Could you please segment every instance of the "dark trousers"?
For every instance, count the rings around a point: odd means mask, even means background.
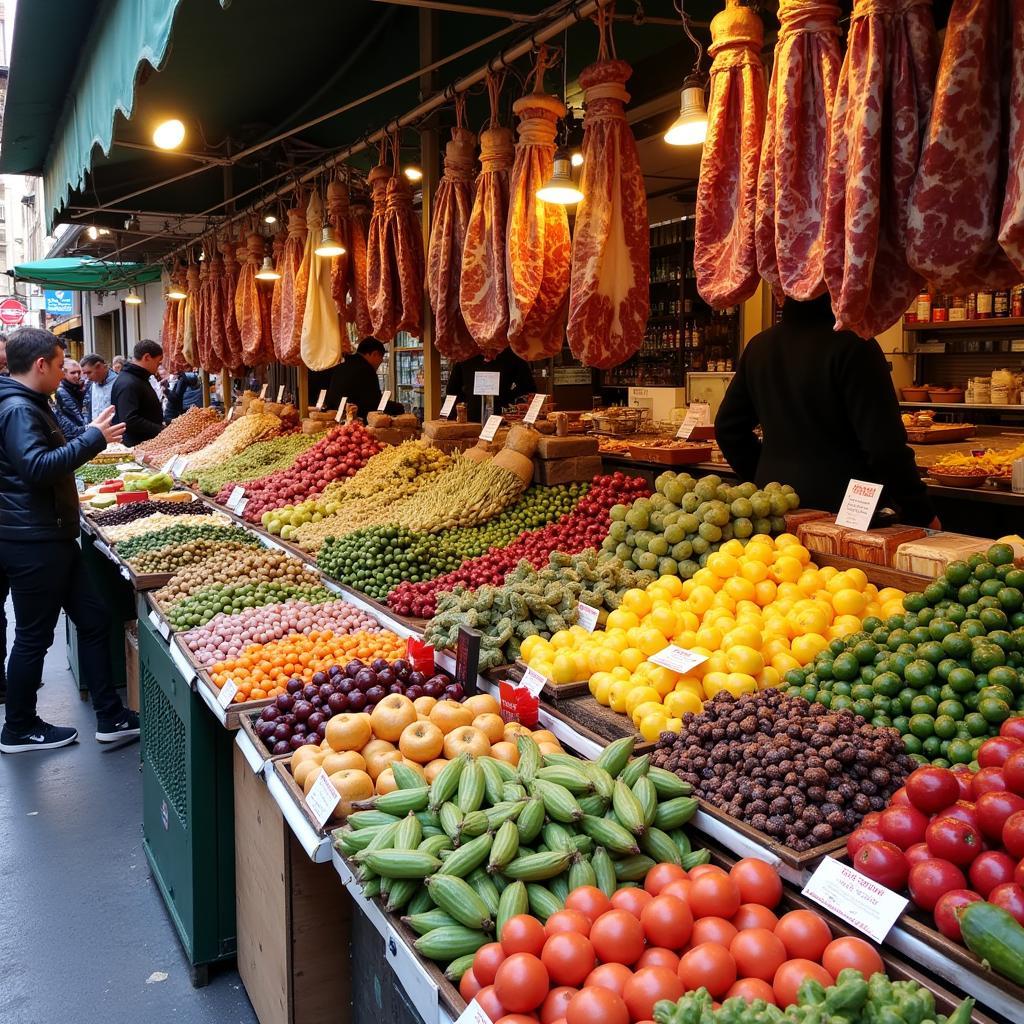
[[[5,670],[7,651],[7,624],[5,606],[9,591],[9,586],[5,575],[0,565],[0,690],[6,690],[6,675]]]
[[[90,693],[97,718],[104,724],[112,723],[124,708],[111,679],[109,638],[110,616],[85,573],[80,546],[73,540],[38,542],[0,541],[0,569],[7,577],[13,601],[15,622],[15,637],[7,668],[7,686],[6,727],[17,734],[25,734],[37,724],[36,695],[41,683],[44,658],[52,643],[60,611],[64,610],[77,629],[81,677]]]

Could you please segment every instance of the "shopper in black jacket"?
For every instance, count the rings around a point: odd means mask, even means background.
[[[80,436],[86,428],[85,405],[86,392],[82,380],[82,369],[77,361],[65,358],[63,369],[63,378],[54,395],[57,422],[66,440],[72,440]]]
[[[336,408],[342,397],[358,406],[358,415],[364,419],[368,413],[377,411],[382,397],[377,371],[383,360],[386,351],[384,346],[378,339],[366,338],[360,342],[355,353],[349,355],[337,366],[330,371],[326,404],[328,408]],[[404,412],[404,405],[390,400],[382,411],[395,416]]]
[[[44,723],[36,713],[36,696],[41,683],[44,658],[53,641],[55,627],[62,608],[77,628],[81,675],[91,694],[98,722],[96,736],[101,743],[138,735],[138,716],[123,706],[111,679],[109,614],[86,576],[78,543],[79,504],[73,471],[123,436],[124,427],[113,424],[113,408],[105,409],[76,440],[66,441],[50,411],[47,397],[60,383],[64,353],[58,338],[34,327],[14,331],[8,340],[7,353],[11,377],[0,379],[0,571],[9,581],[16,621],[15,637],[8,666],[6,719],[0,735],[0,753],[14,753],[64,746],[77,740],[77,730]]]
[[[174,382],[167,388],[166,406],[164,414],[164,422],[169,423],[188,409],[202,405],[202,389],[199,374],[194,371],[186,371],[176,375]]]
[[[114,383],[111,394],[111,400],[115,408],[115,421],[125,424],[124,444],[132,447],[156,436],[163,428],[163,412],[160,401],[150,381],[151,375],[155,374],[163,356],[162,346],[151,340],[143,340],[134,345],[133,360],[126,363]]]
[[[482,398],[475,394],[476,372],[496,372],[500,374],[499,393],[494,399],[494,414],[500,413],[508,406],[518,403],[527,396],[536,392],[536,386],[529,363],[514,353],[510,348],[506,348],[492,360],[487,359],[480,353],[452,366],[445,394],[458,396],[458,401],[466,404],[470,421],[482,421]]]
[[[887,363],[876,339],[865,340],[850,331],[836,332],[828,295],[808,302],[785,300],[781,323],[755,336],[747,346],[715,420],[716,439],[725,457],[740,478],[763,485],[773,480],[793,485],[804,507],[838,511],[851,477],[885,485],[879,507],[893,507],[902,523],[939,526],[909,445]],[[753,433],[760,423],[763,441]]]

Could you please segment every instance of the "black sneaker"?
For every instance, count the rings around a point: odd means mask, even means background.
[[[138,737],[140,733],[139,715],[130,709],[125,708],[114,722],[98,722],[98,728],[95,734],[96,741],[103,743],[109,743],[124,739]]]
[[[78,731],[74,728],[57,726],[39,721],[38,725],[25,734],[21,735],[14,732],[5,725],[0,733],[0,752],[10,754],[36,750],[48,750],[70,745],[78,740]]]

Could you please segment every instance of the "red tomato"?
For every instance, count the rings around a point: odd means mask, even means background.
[[[988,898],[990,892],[997,886],[1013,881],[1017,861],[1001,851],[984,851],[977,856],[969,868],[968,877],[972,888],[981,894],[982,898]]]
[[[527,1013],[539,1007],[550,991],[550,980],[547,969],[538,957],[530,953],[517,952],[508,956],[499,967],[495,976],[494,988],[496,996],[506,1010],[515,1013]]]
[[[579,986],[595,966],[596,960],[594,949],[588,937],[575,931],[565,931],[551,935],[546,941],[541,955],[541,959],[552,981],[558,985],[569,986]]]
[[[782,894],[782,883],[777,871],[770,864],[755,858],[742,858],[732,867],[729,873],[739,890],[741,903],[755,903],[770,908],[777,904]]]
[[[751,928],[764,928],[773,931],[778,921],[777,915],[766,907],[752,903],[742,905],[736,915],[734,915],[730,922],[734,927],[740,931]]]
[[[674,881],[687,879],[687,872],[681,867],[671,863],[659,863],[649,870],[644,880],[644,889],[653,896],[657,896],[665,886]]]
[[[822,965],[833,977],[837,977],[844,968],[852,968],[858,970],[866,980],[877,972],[884,972],[883,962],[877,951],[871,944],[860,938],[851,936],[834,939],[826,948],[822,957]]]
[[[774,990],[770,984],[755,978],[746,978],[738,980],[726,993],[727,1000],[739,996],[749,1003],[760,999],[771,1005],[775,1005]]]
[[[529,915],[523,914],[513,916],[506,921],[501,934],[501,945],[507,956],[517,953],[529,953],[539,957],[547,937],[540,921]]]
[[[1015,870],[1014,881],[1018,884],[1024,886],[1024,858],[1018,864]]]
[[[652,1019],[654,1004],[660,1000],[667,999],[674,1002],[681,998],[685,991],[683,983],[676,972],[663,967],[652,967],[638,970],[626,984],[624,989],[623,998],[633,1020]]]
[[[979,748],[976,757],[980,768],[991,767],[1000,767],[1013,752],[1024,747],[1024,741],[1011,736],[999,735],[986,740]]]
[[[661,890],[660,895],[670,895],[680,899],[689,904],[689,899],[692,888],[692,881],[688,878],[684,878],[670,883]]]
[[[622,964],[616,963],[607,963],[597,967],[586,977],[584,987],[598,986],[612,991],[621,996],[625,985],[633,973],[629,968]]]
[[[643,909],[653,898],[646,890],[635,887],[618,889],[610,900],[610,909],[622,910],[628,912],[638,919]]]
[[[680,956],[672,950],[662,947],[648,947],[635,965],[638,970],[648,967],[664,967],[677,971]]]
[[[892,843],[883,842],[871,842],[862,847],[853,862],[854,866],[858,871],[882,885],[894,890],[902,889],[906,881],[908,869],[907,863],[902,851]]]
[[[789,958],[819,960],[824,950],[832,940],[831,929],[825,920],[815,912],[808,910],[794,910],[782,916],[774,932],[783,943]]]
[[[703,864],[693,867],[688,873],[689,878],[694,881],[704,875],[709,874],[713,874],[726,875],[727,873],[720,866],[709,864]]]
[[[889,800],[889,806],[913,806],[912,802],[909,796],[906,786],[902,786],[893,793]]]
[[[483,987],[493,984],[495,974],[497,969],[507,956],[501,943],[493,942],[480,947],[475,955],[472,967],[475,976]]]
[[[483,1011],[492,1021],[496,1021],[506,1014],[506,1009],[501,1003],[497,996],[493,985],[483,987],[477,994],[475,998]]]
[[[536,1024],[537,1018],[531,1014],[508,1014],[500,1018],[494,1024]]]
[[[847,840],[847,851],[850,858],[854,859],[861,848],[869,842],[886,841],[886,838],[878,824],[871,826],[862,826],[851,833]]]
[[[593,986],[582,989],[569,1003],[566,1014],[566,1024],[629,1024],[629,1013],[624,1001],[618,994],[600,986]]]
[[[708,942],[696,946],[684,954],[680,961],[678,975],[688,992],[704,986],[714,998],[721,998],[737,979],[736,964],[728,949],[724,946]]]
[[[704,874],[694,880],[690,895],[690,905],[694,918],[717,916],[730,919],[737,911],[742,901],[739,888],[735,881],[726,874]]]
[[[610,900],[601,890],[594,886],[581,886],[571,891],[565,901],[565,909],[578,911],[583,914],[593,922],[610,908]]]
[[[472,969],[465,971],[459,983],[459,991],[461,996],[467,1003],[473,999],[483,986],[478,981]]]
[[[959,799],[959,784],[950,769],[928,766],[923,766],[914,770],[907,779],[905,786],[910,801],[915,808],[926,814],[932,814]]]
[[[977,799],[976,810],[982,836],[990,842],[1001,843],[1003,827],[1007,818],[1017,811],[1024,810],[1024,798],[1016,793],[1007,791],[991,791],[983,794]]]
[[[718,943],[728,948],[739,929],[729,921],[719,917],[707,917],[694,922],[690,940],[691,947],[707,942]]]
[[[926,843],[924,842],[918,842],[904,852],[904,857],[909,867],[923,860],[931,859],[932,855]]]
[[[1002,767],[991,766],[981,769],[975,774],[972,785],[972,799],[976,801],[983,793],[1006,791],[1009,787],[1005,780]]]
[[[934,920],[939,931],[948,938],[958,942],[962,942],[962,934],[958,914],[959,908],[973,902],[979,901],[982,897],[972,890],[962,889],[955,889],[943,894],[937,902],[934,908]]]
[[[911,846],[924,840],[929,821],[928,815],[909,805],[904,806],[891,806],[882,812],[879,822],[879,828],[885,840],[905,850]]]
[[[545,932],[548,937],[556,933],[573,931],[585,936],[589,935],[592,923],[589,917],[579,911],[569,909],[558,911],[550,916],[544,924]]]
[[[974,774],[968,767],[953,771],[961,791],[957,799],[970,801],[972,799],[973,791],[973,782]]]
[[[607,912],[595,921],[591,929],[590,938],[597,956],[602,963],[615,962],[629,965],[636,962],[643,953],[645,945],[644,929],[637,917],[623,909],[614,909]]]
[[[659,895],[652,899],[642,910],[640,918],[648,943],[652,945],[682,950],[690,938],[693,927],[693,917],[687,903],[671,895]]]
[[[998,735],[1020,739],[1024,743],[1024,716],[1016,716],[1005,720],[1002,724]]]
[[[555,1021],[565,1017],[568,1004],[579,990],[568,986],[559,986],[551,990],[541,1005],[540,1014],[541,1024],[551,1024]]]
[[[1024,750],[1016,750],[1008,757],[1002,768],[1004,779],[1010,791],[1019,795],[1024,795]]]
[[[871,811],[864,815],[861,820],[861,827],[876,827],[881,813],[880,811]]]
[[[774,978],[776,970],[787,958],[786,948],[781,939],[771,931],[759,927],[739,932],[730,945],[729,950],[736,964],[737,971],[740,976],[760,979],[767,982]]]
[[[982,841],[978,830],[963,820],[948,818],[936,818],[928,825],[925,840],[934,857],[947,860],[959,866],[970,864],[982,849]]]
[[[783,1008],[796,1003],[798,990],[805,979],[813,978],[819,981],[822,986],[828,987],[834,984],[834,978],[825,968],[809,959],[798,958],[787,961],[780,966],[773,980],[773,988],[778,1006]]]
[[[1024,888],[1014,882],[998,885],[988,894],[987,901],[1009,912],[1019,923],[1024,924]]]
[[[965,877],[957,866],[945,860],[933,858],[916,864],[910,870],[907,883],[912,900],[920,908],[929,911],[933,910],[939,898],[945,893],[955,889],[966,889],[967,885]]]
[[[979,823],[975,804],[971,801],[959,800],[953,804],[943,809],[932,816],[932,822],[940,818],[951,817],[965,822],[975,828],[979,830]]]
[[[1004,823],[1001,839],[1006,851],[1012,856],[1019,858],[1024,857],[1024,810],[1011,813]]]

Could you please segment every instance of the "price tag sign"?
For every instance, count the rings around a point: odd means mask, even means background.
[[[226,419],[227,422],[230,422],[233,418],[236,410],[233,405],[228,411]]]
[[[158,632],[165,640],[169,638],[170,631],[168,623],[159,616],[155,610],[150,610],[148,617],[151,623]]]
[[[498,415],[491,415],[488,419],[479,436],[481,440],[489,442],[493,440],[499,428],[502,421],[502,416]]]
[[[440,411],[440,415],[442,419],[447,419],[451,414],[455,406],[457,399],[457,395],[448,395],[445,399]]]
[[[527,668],[519,685],[524,687],[535,697],[539,696],[547,683],[548,679],[532,668]]]
[[[233,487],[233,489],[226,503],[226,507],[233,511],[237,511],[237,506],[244,496],[245,492],[244,488],[240,486]]]
[[[908,904],[907,899],[861,874],[852,867],[827,856],[814,872],[803,890],[804,894],[877,942],[882,943],[895,922]]]
[[[229,678],[221,688],[217,697],[218,704],[225,710],[229,707],[238,691],[238,686]]]
[[[689,439],[696,426],[710,425],[710,408],[708,404],[695,402],[690,404],[682,424],[677,432],[676,437],[685,440]]]
[[[489,372],[477,371],[474,375],[474,394],[478,396],[498,396],[500,388],[500,372]]]
[[[648,658],[649,661],[678,673],[685,674],[693,668],[707,660],[707,656],[674,645],[670,645]]]
[[[266,382],[262,387],[260,393],[260,398],[265,400],[269,386]]]
[[[234,510],[237,516],[241,516],[244,512],[249,500],[248,497],[243,497],[236,506]]]
[[[327,390],[324,389],[320,391],[315,407],[318,410],[322,410],[326,401],[327,394]]]
[[[279,403],[283,402],[285,391],[285,386],[283,384],[279,386],[277,398],[277,402]]]
[[[860,531],[868,530],[883,489],[883,485],[875,483],[851,479],[849,483],[840,509],[836,519],[837,525]]]
[[[172,455],[161,468],[161,472],[166,474],[171,472],[172,474],[174,465],[178,457],[177,455]]]
[[[180,477],[187,465],[187,458],[180,456],[173,460],[173,463],[170,470],[173,476]]]
[[[321,829],[331,816],[340,801],[340,795],[327,774],[324,772],[319,775],[305,798],[307,806]]]
[[[588,632],[593,632],[597,624],[599,616],[599,610],[581,602],[577,604],[578,624]]]
[[[381,399],[376,410],[383,413],[391,397],[391,390],[385,390],[382,394]]]
[[[340,400],[338,409],[335,418],[338,423],[342,422],[347,404],[347,398],[343,397]]]
[[[524,417],[524,422],[531,425],[535,423],[539,416],[542,407],[547,396],[542,393],[538,393],[533,398]]]
[[[388,926],[384,939],[385,957],[401,983],[411,1003],[423,1019],[427,1021],[436,1020],[438,1012],[438,987],[430,978],[420,960],[410,950],[392,928]]]
[[[473,998],[454,1024],[492,1024],[491,1020],[488,1016],[482,1009],[477,1001]]]

